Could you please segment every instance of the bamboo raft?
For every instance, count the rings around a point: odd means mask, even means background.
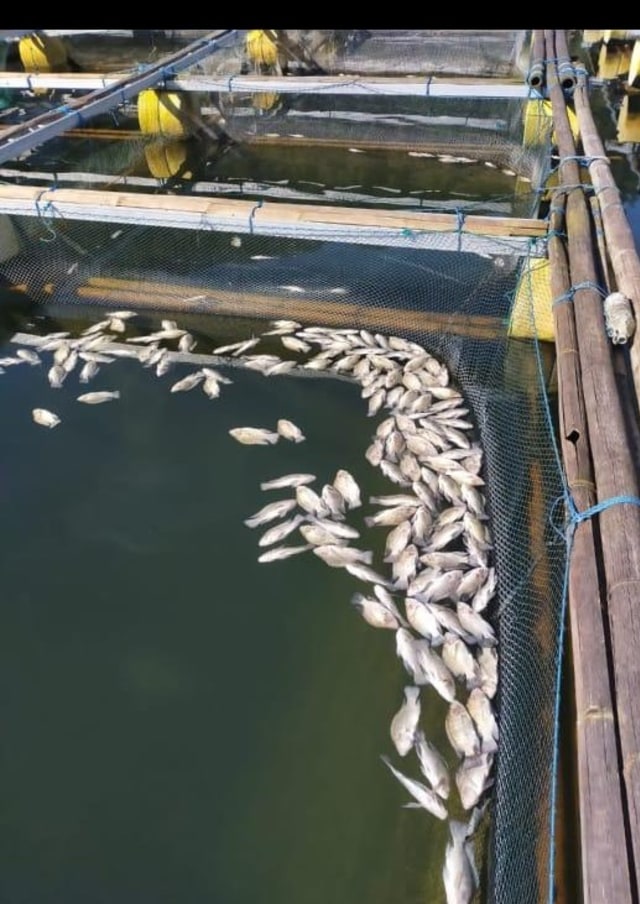
[[[561,61],[566,59],[564,33],[547,31],[537,39],[545,41],[546,76],[560,156],[560,179],[554,197],[549,248],[554,297],[562,301],[571,292],[572,303],[554,303],[562,452],[567,485],[572,501],[568,514],[570,543],[568,598],[574,674],[582,892],[584,904],[636,901],[640,872],[640,722],[638,715],[640,668],[637,653],[640,626],[636,613],[640,571],[640,516],[637,473],[612,353],[605,331],[602,300],[595,288],[610,268],[592,242],[592,213],[582,190],[563,86]],[[638,318],[638,259],[604,151],[593,126],[583,78],[578,78],[575,100],[583,146],[595,186],[607,186],[596,195],[616,286],[629,296]],[[626,396],[636,408],[638,346],[631,344],[633,386],[627,376]]]

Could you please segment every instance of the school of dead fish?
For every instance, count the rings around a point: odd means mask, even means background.
[[[269,502],[244,521],[249,528],[266,528],[258,542],[262,564],[310,551],[331,567],[344,568],[370,588],[353,594],[351,603],[370,626],[395,632],[395,652],[408,676],[401,704],[391,720],[389,732],[396,754],[408,764],[402,770],[385,754],[380,759],[412,798],[406,806],[424,809],[440,820],[447,820],[454,785],[461,808],[470,813],[467,823],[451,818],[442,877],[448,904],[469,904],[479,886],[473,851],[473,836],[486,806],[499,737],[494,705],[498,679],[497,638],[485,612],[496,592],[496,576],[481,473],[483,456],[462,394],[450,384],[449,370],[422,347],[403,338],[352,328],[305,327],[292,320],[275,320],[263,335],[213,349],[213,354],[234,356],[241,364],[269,376],[287,373],[295,367],[332,372],[356,381],[370,417],[381,415],[364,457],[394,484],[397,491],[368,499],[376,509],[362,518],[365,527],[387,529],[382,566],[375,565],[372,552],[354,545],[361,533],[346,518],[364,505],[357,479],[345,469],[338,469],[332,481],[314,490],[315,474],[291,473],[261,483],[262,491],[287,490],[287,497]],[[89,383],[102,366],[116,359],[103,348],[122,332],[135,312],[118,310],[74,338],[66,331],[47,335],[38,350],[19,348],[14,356],[0,358],[0,370],[16,364],[43,365],[42,352],[53,355],[48,376],[50,386],[58,389],[77,367],[80,382]],[[196,340],[173,321],[163,320],[159,331],[125,340],[135,345],[139,362],[160,376],[170,368],[165,341],[177,342],[180,352],[192,352]],[[458,763],[452,777],[444,755],[428,739],[421,724],[422,695],[436,693],[446,702],[445,732]],[[300,427],[283,417],[273,426],[237,426],[228,431],[235,440],[245,445],[272,445],[284,439],[298,444],[306,439]],[[201,367],[171,385],[171,393],[200,388],[213,400],[231,380],[213,368]],[[304,364],[252,351],[263,336],[279,337],[284,349],[308,356]],[[88,405],[118,400],[119,390],[80,393],[76,399]],[[31,414],[35,423],[52,429],[62,421],[55,412],[36,407]],[[303,542],[282,542],[298,535]]]

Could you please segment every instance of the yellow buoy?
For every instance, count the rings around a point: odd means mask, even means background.
[[[278,49],[277,45],[271,36],[265,30],[250,30],[247,34],[245,41],[245,51],[249,59],[254,65],[272,67],[278,63]]]
[[[188,149],[185,141],[164,141],[160,140],[147,145],[144,150],[147,166],[152,176],[157,179],[168,179],[174,177],[183,169],[187,159]]]
[[[21,38],[19,42],[19,53],[22,64],[26,72],[44,72],[59,71],[67,65],[67,54],[64,42],[58,37],[36,33]]]
[[[640,96],[627,94],[623,97],[618,116],[617,125],[617,140],[622,143],[640,143]]]
[[[546,143],[552,126],[552,105],[550,100],[533,99],[526,102],[524,113],[523,134],[523,144],[528,147],[535,146]],[[579,135],[579,126],[577,116],[572,108],[566,108],[573,139],[577,142]],[[555,131],[551,131],[551,142],[556,143]]]
[[[280,94],[273,92],[261,92],[252,94],[252,106],[257,110],[267,111],[274,109],[280,101]]]
[[[631,50],[629,44],[619,44],[609,45],[606,43],[602,43],[598,56],[597,73],[597,77],[601,79],[616,79],[629,73],[631,58]]]
[[[138,119],[141,131],[146,134],[154,134],[169,137],[185,137],[192,133],[195,129],[197,121],[197,113],[193,96],[186,92],[173,92],[150,89],[145,89],[138,95]]]
[[[517,287],[511,311],[508,333],[512,338],[527,339],[536,338],[541,341],[554,341],[554,332],[549,261],[545,258],[532,258],[524,264]]]

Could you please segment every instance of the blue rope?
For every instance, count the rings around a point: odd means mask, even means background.
[[[574,296],[576,291],[589,288],[595,290],[603,298],[607,297],[607,292],[599,285],[590,281],[584,281],[569,288],[567,292],[555,299],[552,303],[552,307],[554,307],[558,304],[564,303],[568,301],[573,302]]]
[[[263,206],[263,200],[261,199],[252,209],[249,216],[249,233],[252,234],[254,233],[253,225],[253,221],[256,211]]]

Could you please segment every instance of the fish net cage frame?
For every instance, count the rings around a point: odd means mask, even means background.
[[[486,900],[496,904],[542,900],[547,890],[553,845],[551,830],[555,768],[556,695],[566,549],[553,520],[563,484],[556,451],[552,400],[548,394],[549,346],[536,338],[533,288],[528,299],[533,339],[513,338],[508,331],[515,299],[530,257],[515,257],[508,244],[493,239],[495,254],[362,246],[344,243],[245,235],[239,244],[237,233],[134,226],[116,230],[109,224],[14,219],[24,251],[0,265],[0,274],[8,285],[28,285],[30,310],[56,310],[86,318],[90,306],[101,312],[132,304],[152,322],[170,314],[197,329],[213,319],[219,321],[218,337],[235,338],[241,323],[253,334],[272,318],[290,316],[307,326],[320,325],[376,331],[418,343],[445,364],[470,407],[484,453],[486,492],[499,589],[487,615],[498,633],[500,670],[497,703],[500,738],[490,802],[489,839],[484,858]],[[348,282],[348,296],[334,292]]]
[[[30,308],[77,310],[84,318],[88,305],[107,310],[138,302],[150,318],[167,311],[198,324],[214,316],[231,336],[240,323],[255,324],[291,315],[304,323],[377,330],[419,343],[446,365],[471,408],[485,455],[486,489],[499,586],[489,616],[499,635],[500,669],[498,705],[500,744],[496,760],[483,889],[488,902],[539,902],[547,893],[553,861],[553,821],[557,717],[556,711],[566,548],[554,522],[557,501],[562,495],[562,473],[555,446],[554,404],[548,393],[548,372],[542,364],[547,346],[538,340],[536,311],[552,300],[540,297],[540,287],[529,287],[525,303],[531,329],[529,338],[513,338],[508,327],[532,261],[541,253],[532,241],[529,254],[502,240],[485,236],[480,252],[466,247],[461,231],[454,240],[439,233],[410,237],[397,248],[326,228],[300,239],[298,228],[276,237],[206,226],[194,232],[168,227],[74,222],[49,209],[35,217],[11,217],[17,251],[0,264],[0,276],[8,286],[26,285]],[[548,149],[541,141],[540,158]]]

